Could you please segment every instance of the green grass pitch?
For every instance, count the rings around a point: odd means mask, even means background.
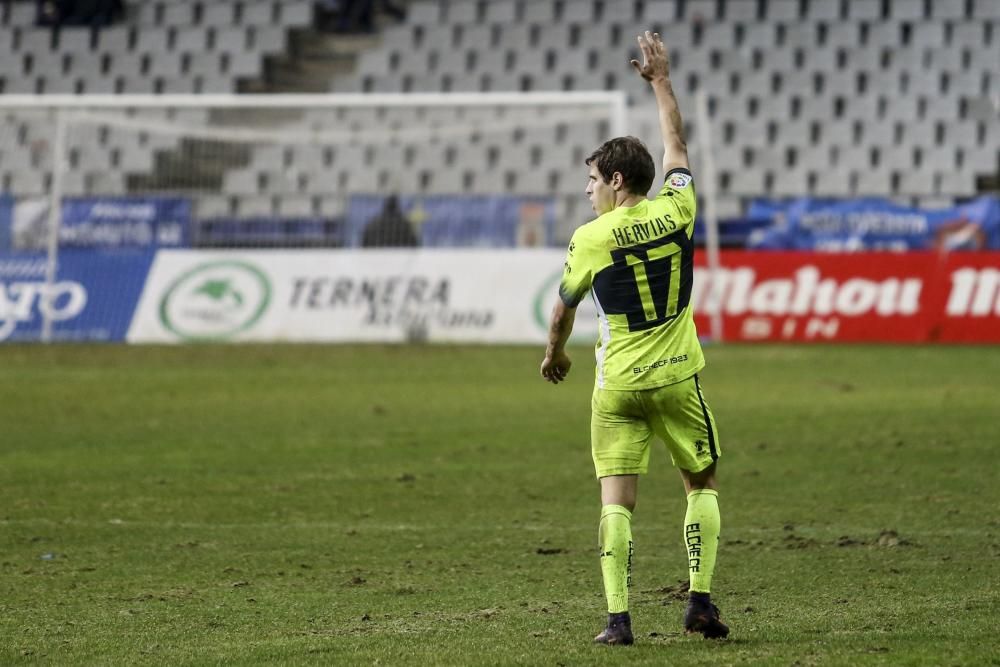
[[[680,482],[661,446],[653,450],[650,475],[642,479],[634,526],[636,549],[631,605],[638,645],[612,649],[590,645],[605,616],[596,546],[599,503],[587,441],[593,362],[589,348],[572,349],[575,366],[568,383],[551,387],[537,378],[541,349],[526,347],[233,346],[229,347],[7,346],[0,356],[0,664],[320,664],[731,665],[999,665],[997,618],[1000,606],[1000,347],[726,346],[708,348],[703,386],[719,422],[724,455],[721,464],[722,543],[713,594],[732,630],[729,641],[711,642],[681,634],[685,561],[680,539],[684,505]]]

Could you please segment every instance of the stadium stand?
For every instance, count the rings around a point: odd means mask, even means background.
[[[625,55],[641,29],[659,30],[672,52],[679,98],[692,140],[698,131],[693,106],[696,90],[706,92],[718,163],[718,213],[723,218],[738,217],[753,197],[840,197],[878,195],[914,204],[940,204],[997,188],[1000,156],[1000,2],[993,0],[573,0],[534,3],[524,0],[413,0],[403,22],[384,24],[379,35],[361,40],[349,68],[342,61],[312,68],[323,89],[338,92],[479,91],[624,89],[629,95],[633,132],[654,148],[658,145],[657,123],[646,86],[630,69]],[[36,27],[34,2],[6,2],[0,12],[0,88],[1,93],[205,93],[282,90],[264,85],[290,61],[307,70],[308,44],[352,38],[318,33],[310,0],[214,2],[158,0],[129,3],[125,22],[101,29]],[[351,146],[321,149],[258,147],[225,160],[214,190],[197,192],[199,213],[259,216],[321,213],[344,209],[337,189],[439,193],[496,189],[495,170],[502,174],[501,184],[517,193],[558,195],[573,225],[587,214],[582,181],[567,174],[608,133],[607,123],[595,120],[556,129],[498,136],[490,165],[464,162],[458,145],[409,146],[403,150],[407,167],[433,161],[446,167],[445,173],[427,174],[411,169],[389,178],[400,156]],[[70,194],[138,193],[154,182],[165,153],[179,153],[178,140],[103,133],[72,138],[73,173],[66,182]],[[30,158],[0,160],[0,186],[16,195],[31,195],[44,188],[50,163],[37,149],[42,129],[24,121],[0,146],[3,155]],[[303,116],[313,127],[361,127],[390,120],[385,115],[341,113]],[[539,170],[543,178],[523,178],[524,170]]]

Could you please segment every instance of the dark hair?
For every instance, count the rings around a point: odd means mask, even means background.
[[[585,162],[589,167],[593,163],[606,183],[615,172],[621,173],[624,187],[629,193],[645,196],[651,187],[655,176],[655,166],[651,155],[643,143],[636,137],[629,136],[615,138],[607,141],[594,151]]]

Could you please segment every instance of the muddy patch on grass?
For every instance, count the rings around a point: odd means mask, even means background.
[[[657,589],[649,591],[643,591],[643,593],[658,595],[663,597],[661,605],[667,605],[676,600],[685,601],[689,598],[689,581],[683,580],[678,580],[676,584],[672,586],[667,586]]]
[[[915,546],[913,542],[900,536],[895,530],[883,530],[880,534],[875,543],[877,546],[884,547]]]
[[[869,540],[861,538],[853,538],[850,536],[842,536],[837,539],[835,543],[836,547],[851,547],[864,546],[882,548],[887,548],[908,547],[917,546],[915,542],[900,536],[897,531],[889,529],[887,530],[882,530],[877,537]]]
[[[786,536],[783,541],[785,548],[790,549],[805,549],[814,548],[820,546],[820,543],[814,539],[810,538],[805,538],[798,535],[791,534]]]

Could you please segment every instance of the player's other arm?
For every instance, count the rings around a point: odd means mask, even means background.
[[[683,122],[669,76],[670,69],[667,51],[659,35],[647,31],[637,38],[643,58],[642,65],[636,60],[629,61],[641,76],[651,84],[656,100],[664,149],[663,167],[665,175],[675,168],[689,169],[686,143],[683,136]]]
[[[578,305],[591,286],[592,278],[590,268],[591,260],[586,239],[579,228],[574,234],[568,246],[564,271],[559,286],[559,297],[551,314],[548,337],[548,342],[540,371],[544,379],[555,384],[566,379],[572,363],[565,351],[565,347],[572,331]]]
[[[557,384],[565,379],[572,363],[565,351],[565,346],[571,334],[575,318],[576,308],[568,306],[560,299],[556,303],[551,314],[547,345],[540,371],[543,378],[547,381]]]

